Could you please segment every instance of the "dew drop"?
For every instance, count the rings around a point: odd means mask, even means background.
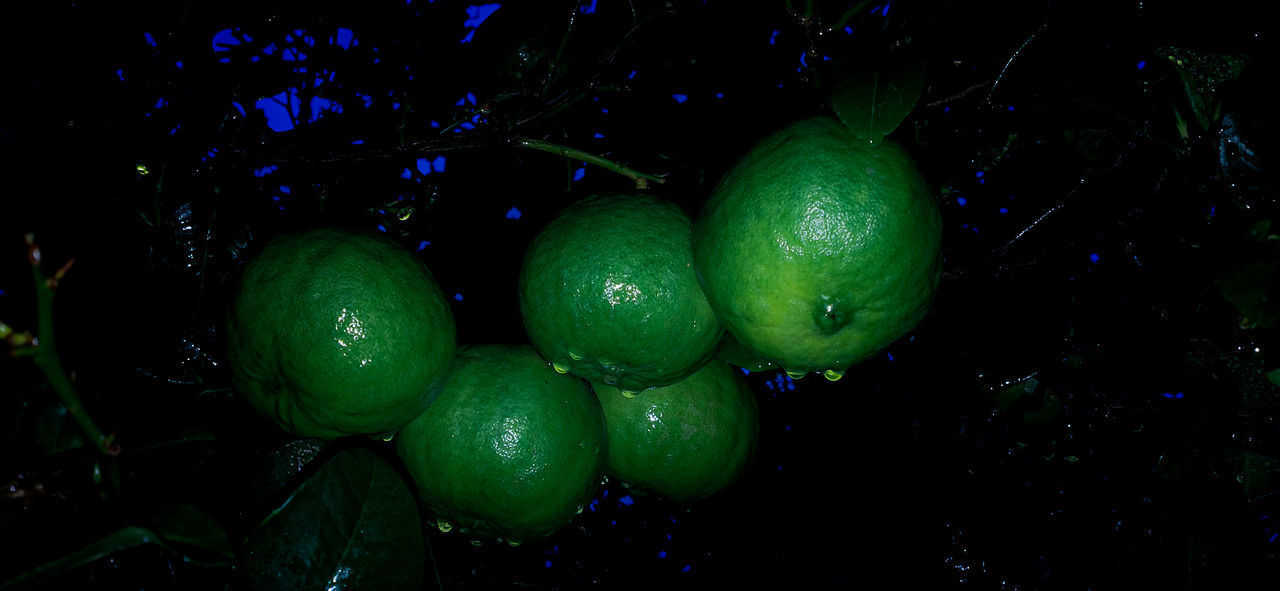
[[[522,540],[515,538],[510,538],[505,542],[511,547],[516,547],[521,546]]]
[[[845,372],[843,371],[833,369],[829,369],[823,372],[823,376],[828,380],[833,382],[838,381],[845,375]]]
[[[784,370],[787,376],[793,379],[799,379],[804,377],[807,373],[806,371],[798,370]]]
[[[570,351],[569,354],[570,358],[576,361],[581,361],[584,357],[581,353]]]
[[[394,439],[395,433],[391,433],[381,438],[382,442],[390,442]]]
[[[631,399],[636,397],[640,393],[637,391],[630,391],[625,389],[621,390],[622,394],[625,398]]]
[[[564,374],[568,373],[570,369],[570,365],[559,363],[553,363],[552,366],[557,373]]]
[[[447,533],[453,530],[454,526],[451,522],[443,519],[439,519],[436,521],[436,525],[440,532]]]

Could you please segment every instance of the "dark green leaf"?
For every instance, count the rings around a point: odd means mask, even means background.
[[[1242,326],[1267,328],[1280,317],[1280,302],[1272,295],[1276,293],[1277,263],[1270,261],[1251,261],[1228,268],[1219,278],[1218,284],[1223,296],[1235,306],[1244,317]]]
[[[406,482],[382,459],[366,449],[353,449],[336,455],[303,484],[250,534],[242,550],[243,568],[252,589],[324,590],[339,589],[419,590],[423,586],[427,552],[415,500]]]
[[[168,542],[180,543],[201,548],[231,559],[233,552],[226,531],[208,514],[193,506],[185,503],[171,502],[160,506],[154,519],[154,530]]]
[[[1181,77],[1191,108],[1202,128],[1208,130],[1221,118],[1221,106],[1216,94],[1223,84],[1239,77],[1246,63],[1245,59],[1236,55],[1190,50],[1173,47],[1158,48],[1158,53],[1170,61]]]
[[[136,527],[126,527],[59,559],[46,563],[24,573],[9,581],[0,584],[0,591],[33,588],[48,582],[59,575],[119,551],[143,544],[160,542],[159,536],[148,530]]]
[[[1244,494],[1255,497],[1280,490],[1280,462],[1270,457],[1248,451],[1233,449],[1227,449],[1226,454],[1227,458],[1237,472],[1236,481],[1243,486]]]
[[[913,109],[923,90],[924,72],[923,65],[917,62],[898,69],[843,75],[835,86],[831,99],[832,108],[840,119],[858,139],[872,144],[877,143],[897,128]]]

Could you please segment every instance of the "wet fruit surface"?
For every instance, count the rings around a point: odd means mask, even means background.
[[[910,156],[891,140],[872,146],[857,142],[844,126],[832,119],[815,118],[797,122],[762,140],[725,174],[697,221],[694,236],[695,265],[706,294],[729,331],[749,350],[799,376],[811,371],[842,371],[879,351],[916,325],[927,311],[940,276],[941,218],[933,197]]]
[[[227,320],[229,339],[228,356],[236,389],[253,408],[295,436],[331,439],[347,435],[386,433],[402,427],[428,405],[429,387],[452,358],[455,348],[455,326],[441,291],[425,267],[399,246],[379,236],[343,230],[324,229],[280,237],[267,246],[245,269]]]
[[[488,345],[462,348],[434,403],[395,437],[396,449],[440,529],[520,540],[546,536],[565,526],[583,508],[600,485],[606,442],[602,412],[587,383],[573,376],[556,373],[530,346]]]
[[[673,383],[691,374],[713,355],[723,330],[701,290],[692,269],[691,222],[678,206],[651,196],[606,194],[588,198],[571,206],[538,234],[526,253],[520,279],[520,306],[532,344],[561,371],[635,391]]]

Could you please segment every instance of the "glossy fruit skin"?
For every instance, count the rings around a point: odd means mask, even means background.
[[[378,435],[393,432],[415,418],[430,402],[431,384],[444,373],[456,350],[456,328],[442,292],[425,266],[400,246],[378,235],[340,229],[318,229],[276,238],[246,265],[227,315],[228,355],[232,382],[242,397],[258,412],[294,436],[333,439],[350,435]]]
[[[395,437],[396,450],[417,485],[418,492],[435,518],[444,520],[466,533],[524,540],[550,535],[568,523],[596,493],[603,474],[606,440],[603,414],[587,383],[573,376],[555,372],[530,346],[486,345],[461,348],[434,403]]]
[[[651,196],[604,194],[587,198],[570,206],[537,235],[526,252],[519,281],[521,311],[532,345],[558,369],[591,380],[613,384],[631,392],[677,382],[693,373],[713,355],[724,330],[698,284],[692,265],[692,222],[677,205]]]
[[[941,217],[932,193],[908,153],[889,139],[875,145],[859,143],[842,124],[827,117],[799,121],[761,140],[724,175],[694,226],[694,261],[704,292],[726,327],[747,350],[792,372],[843,370],[875,354],[914,327],[926,315],[941,274]]]
[[[710,497],[738,480],[749,467],[758,440],[759,428],[758,409],[754,394],[738,370],[723,362],[712,361],[688,378],[675,384],[645,391],[630,397],[617,388],[597,383],[592,384],[604,411],[609,440],[607,472],[627,484],[653,492],[678,502],[690,502]]]

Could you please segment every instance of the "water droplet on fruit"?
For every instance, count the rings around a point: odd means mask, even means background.
[[[838,381],[845,375],[845,372],[843,371],[832,369],[827,369],[823,374],[826,379],[833,382]]]
[[[573,360],[578,361],[582,360],[585,357],[580,353],[571,351],[570,350],[569,355]]]
[[[453,530],[454,526],[451,522],[443,519],[437,519],[436,524],[437,528],[443,533],[447,533]]]
[[[807,373],[806,371],[798,370],[792,370],[788,369],[784,370],[787,376],[793,379],[799,379],[804,377]]]
[[[384,442],[390,442],[394,439],[395,433],[390,433],[382,438],[383,443]]]
[[[622,394],[625,398],[631,399],[636,397],[640,393],[637,391],[631,391],[623,389],[621,390]]]
[[[516,547],[521,546],[522,540],[515,538],[507,538],[507,544],[511,547]]]
[[[558,373],[565,374],[569,372],[571,366],[557,362],[552,364],[553,369]]]

